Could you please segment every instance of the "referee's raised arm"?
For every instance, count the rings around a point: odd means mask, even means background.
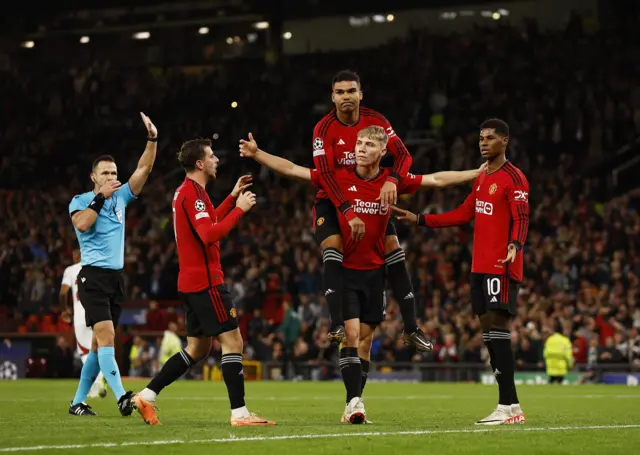
[[[135,196],[139,195],[146,182],[148,177],[151,172],[156,158],[157,144],[157,130],[155,126],[151,121],[148,116],[141,112],[140,114],[148,132],[147,144],[144,152],[140,158],[136,169],[129,179],[129,184],[131,191]]]

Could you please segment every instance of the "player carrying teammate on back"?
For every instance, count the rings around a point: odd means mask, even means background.
[[[491,365],[499,386],[499,405],[489,416],[476,423],[484,425],[524,423],[525,417],[519,404],[514,381],[514,371],[515,365],[510,336],[510,320],[516,313],[518,285],[523,280],[523,255],[521,251],[527,236],[529,217],[529,185],[523,173],[505,158],[509,135],[509,127],[503,120],[491,119],[484,122],[480,128],[479,144],[482,157],[487,160],[487,170],[479,175],[473,185],[471,193],[460,207],[450,212],[433,215],[419,215],[394,207],[393,210],[399,213],[398,219],[433,228],[461,225],[475,219],[471,281],[472,305],[474,313],[478,315],[483,331],[483,338],[489,352]]]
[[[174,228],[179,264],[178,288],[186,308],[187,347],[171,357],[143,391],[138,395],[154,405],[137,408],[147,424],[160,425],[155,410],[155,401],[160,391],[178,379],[199,361],[208,355],[213,337],[217,337],[222,349],[221,368],[231,404],[231,426],[269,426],[274,424],[248,411],[244,398],[244,380],[242,359],[243,341],[238,326],[234,304],[229,292],[224,283],[224,276],[220,261],[220,240],[228,235],[243,215],[256,204],[256,195],[245,190],[252,185],[250,176],[241,177],[228,197],[215,209],[205,189],[208,182],[216,178],[219,160],[213,153],[210,139],[198,139],[185,142],[180,149],[178,160],[186,172],[186,178],[175,193],[172,206]]]
[[[366,225],[354,210],[346,195],[347,190],[342,190],[336,182],[332,170],[355,166],[355,146],[358,132],[367,126],[376,125],[382,127],[388,137],[387,151],[395,157],[393,169],[386,173],[385,179],[376,200],[388,208],[397,201],[397,186],[401,178],[406,177],[412,162],[410,154],[385,117],[376,111],[359,106],[363,96],[358,74],[350,71],[341,71],[332,80],[332,98],[335,108],[320,121],[314,129],[313,151],[314,163],[319,173],[322,184],[317,194],[314,209],[314,229],[316,240],[322,250],[324,267],[323,276],[325,295],[331,315],[331,327],[328,338],[334,342],[342,341],[344,331],[341,307],[344,283],[343,276],[343,261],[344,239],[339,227],[336,208],[345,216],[356,238],[361,238],[366,229]],[[404,339],[406,344],[414,344],[418,350],[427,351],[432,349],[431,343],[427,341],[416,323],[415,301],[412,284],[405,263],[405,253],[400,247],[394,225],[389,221],[384,244],[385,261],[393,294],[399,305],[404,324]]]
[[[386,302],[385,297],[386,278],[385,255],[385,238],[391,210],[379,202],[378,196],[390,171],[380,168],[380,162],[386,151],[388,136],[381,126],[369,126],[359,131],[355,145],[355,160],[358,166],[334,170],[334,179],[339,189],[344,191],[353,210],[368,226],[361,239],[355,239],[348,220],[341,212],[336,219],[344,240],[344,259],[345,291],[342,309],[346,321],[345,340],[341,349],[339,365],[347,393],[347,404],[342,418],[342,422],[361,423],[366,422],[366,415],[361,397],[369,368],[372,337],[375,329],[384,319]],[[318,171],[298,166],[289,161],[269,154],[259,149],[251,134],[248,141],[241,141],[240,150],[242,156],[253,158],[260,163],[289,178],[311,181],[319,189],[324,183]],[[399,179],[397,192],[411,194],[421,187],[442,187],[471,181],[479,174],[479,170],[457,172],[443,172],[418,176],[410,174]]]

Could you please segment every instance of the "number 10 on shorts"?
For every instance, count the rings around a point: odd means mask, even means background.
[[[501,290],[501,278],[493,276],[493,277],[489,276],[485,278],[486,282],[486,287],[488,298],[489,303],[499,303]]]

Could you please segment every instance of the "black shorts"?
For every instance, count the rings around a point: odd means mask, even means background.
[[[125,300],[124,291],[124,282],[121,270],[114,270],[91,266],[83,266],[78,274],[77,281],[79,298],[82,305],[85,310],[85,319],[87,327],[93,327],[98,322],[111,320],[115,328],[118,324],[122,309],[122,304]]]
[[[366,323],[375,326],[379,324],[385,319],[386,311],[386,297],[385,293],[386,285],[386,266],[378,269],[368,270],[344,269],[344,281],[343,316],[345,321],[352,319],[360,319],[360,323]]]
[[[180,293],[185,305],[187,336],[191,337],[210,336],[216,336],[223,333],[235,330],[238,326],[234,304],[230,294],[225,285],[221,284],[210,289],[194,293]]]
[[[313,223],[315,238],[318,245],[321,245],[323,241],[332,236],[337,235],[341,236],[341,232],[336,208],[329,199],[316,199],[313,211]],[[387,236],[397,236],[397,231],[390,217],[385,234]]]
[[[505,311],[514,316],[516,315],[517,297],[519,285],[517,282],[503,275],[499,275],[475,273],[471,273],[471,294],[472,308],[475,315],[482,315],[489,311]]]
[[[549,376],[549,384],[555,384],[553,383],[562,384],[564,380],[564,376]]]

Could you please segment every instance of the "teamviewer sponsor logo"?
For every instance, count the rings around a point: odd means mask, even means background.
[[[376,202],[365,201],[356,199],[353,208],[354,212],[361,214],[383,215],[387,215],[389,210],[388,207],[383,207],[380,203]]]
[[[492,215],[493,213],[493,204],[491,203],[479,200],[476,200],[476,213],[479,213],[487,215]]]
[[[347,166],[356,164],[355,156],[355,152],[350,152],[346,151],[344,152],[343,153],[343,157],[338,159],[338,163],[343,166]]]

